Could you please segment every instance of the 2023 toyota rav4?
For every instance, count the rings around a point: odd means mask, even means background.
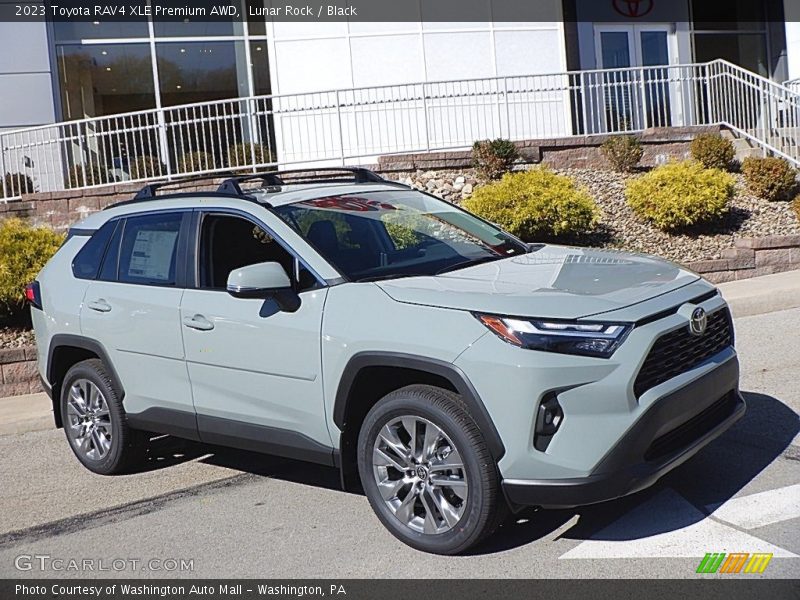
[[[744,413],[731,319],[726,303],[712,285],[674,264],[639,255],[548,245],[529,245],[449,203],[355,168],[308,176],[272,173],[226,181],[216,193],[157,195],[151,185],[133,200],[92,215],[71,230],[70,237],[29,288],[41,375],[52,398],[56,425],[64,428],[73,453],[92,472],[111,475],[129,467],[156,433],[291,457],[339,467],[345,487],[362,486],[373,510],[392,534],[417,549],[446,554],[462,552],[492,532],[508,508],[574,506],[613,499],[647,487],[731,426]],[[260,180],[262,187],[242,192],[245,180]]]

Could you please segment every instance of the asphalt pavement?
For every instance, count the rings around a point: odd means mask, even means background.
[[[0,430],[0,577],[297,577],[516,578],[708,577],[694,572],[706,552],[763,552],[774,556],[761,577],[800,578],[800,387],[796,382],[800,367],[800,308],[736,317],[735,326],[742,367],[742,387],[749,406],[745,419],[695,457],[648,490],[625,499],[575,510],[526,512],[506,522],[498,533],[468,556],[438,557],[414,551],[397,541],[376,521],[364,497],[339,491],[337,473],[332,469],[248,453],[216,449],[166,438],[158,441],[148,463],[136,474],[111,478],[93,475],[80,466],[69,451],[62,431],[54,430],[43,420],[48,407],[34,396],[30,415],[0,408],[7,430]],[[11,422],[24,423],[14,433]]]

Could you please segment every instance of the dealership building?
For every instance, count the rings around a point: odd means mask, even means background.
[[[376,22],[345,20],[328,22],[270,21],[262,17],[212,22],[188,18],[182,21],[0,22],[0,133],[3,137],[3,171],[29,173],[38,189],[66,184],[65,151],[71,164],[92,155],[124,180],[127,162],[117,155],[157,155],[172,175],[179,170],[180,156],[203,145],[188,143],[192,135],[167,131],[171,124],[208,121],[201,136],[207,144],[213,115],[230,115],[214,101],[272,95],[276,98],[233,108],[240,121],[230,139],[270,146],[269,158],[252,156],[254,163],[278,161],[285,164],[329,159],[358,160],[385,152],[416,151],[465,145],[481,133],[520,138],[596,133],[609,128],[609,106],[618,112],[616,119],[636,129],[676,123],[678,113],[687,125],[700,109],[676,87],[671,74],[658,84],[658,70],[643,74],[637,93],[614,88],[611,76],[592,74],[597,69],[617,69],[624,88],[627,68],[702,63],[722,59],[778,84],[800,76],[800,3],[795,0],[541,0],[555,17],[548,21],[523,22],[495,20],[494,2],[487,2],[484,21],[454,22],[426,20],[426,0],[415,2],[419,20]],[[134,130],[133,121],[91,120],[121,114],[142,114],[136,136],[101,153],[97,145],[109,144],[113,127]],[[6,135],[9,131],[76,121],[94,124],[74,137],[53,129],[32,130],[25,138]],[[491,87],[498,116],[495,124],[474,125],[485,109],[473,98]],[[463,139],[443,130],[445,120],[466,131]],[[436,88],[414,85],[459,81],[437,95]],[[393,123],[379,122],[390,99]],[[696,71],[676,74],[675,80],[698,78]],[[182,171],[206,171],[210,165],[192,164]],[[171,107],[194,105],[178,117]],[[94,144],[80,135],[107,136]],[[562,79],[567,72],[583,73],[580,78]],[[523,86],[519,80],[540,75]],[[641,115],[628,114],[642,104]],[[74,148],[64,149],[68,137]]]

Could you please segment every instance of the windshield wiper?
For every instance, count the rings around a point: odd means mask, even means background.
[[[436,275],[438,275],[454,271],[484,263],[491,262],[505,258],[505,256],[495,255],[497,256],[488,256],[477,259],[471,259],[459,262],[443,268],[436,272]]]

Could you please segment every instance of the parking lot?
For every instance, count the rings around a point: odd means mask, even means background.
[[[736,336],[742,364],[742,387],[749,406],[745,418],[708,448],[647,491],[622,500],[575,510],[526,512],[507,522],[494,537],[467,556],[441,557],[422,554],[396,541],[375,519],[364,497],[339,491],[337,472],[324,467],[161,439],[140,473],[107,479],[82,469],[69,450],[61,430],[44,429],[0,435],[0,507],[0,577],[318,577],[499,578],[693,577],[701,558],[708,552],[772,553],[774,557],[761,577],[800,578],[800,402],[798,337],[800,333],[800,308],[736,319]],[[93,561],[73,570],[69,560]]]

